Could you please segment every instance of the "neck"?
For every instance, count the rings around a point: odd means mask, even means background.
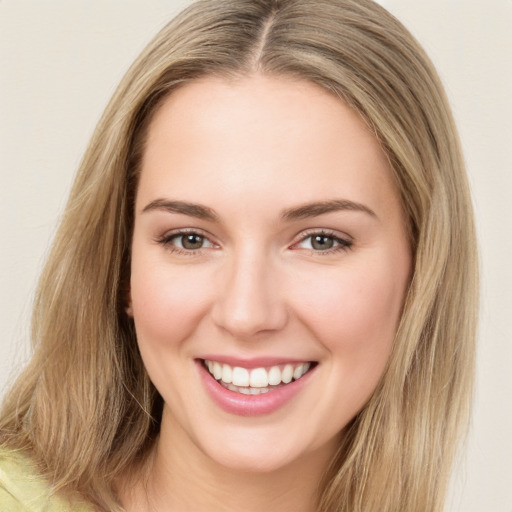
[[[161,434],[144,469],[133,470],[131,477],[124,479],[120,491],[121,500],[127,512],[176,512],[187,510],[198,512],[232,512],[237,511],[254,512],[264,510],[286,512],[315,512],[319,485],[333,453],[332,446],[304,456],[283,467],[270,471],[255,471],[235,469],[220,465],[205,454],[182,429],[167,428],[172,420],[164,415]]]

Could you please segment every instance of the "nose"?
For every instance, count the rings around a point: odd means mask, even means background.
[[[215,303],[212,309],[212,316],[216,325],[238,339],[243,340],[250,339],[256,336],[281,330],[286,324],[288,320],[288,313],[284,298],[284,291],[278,271],[265,255],[252,253],[235,257],[228,263],[219,276],[219,284]]]

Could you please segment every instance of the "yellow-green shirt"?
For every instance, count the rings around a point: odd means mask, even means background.
[[[14,451],[0,448],[0,512],[93,512],[94,508],[84,503],[71,503],[66,499],[52,494],[50,485],[39,475],[31,463],[30,459]]]

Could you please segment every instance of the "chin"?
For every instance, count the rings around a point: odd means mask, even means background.
[[[324,468],[328,465],[339,444],[339,436],[324,438],[320,435],[309,435],[301,429],[283,425],[259,425],[259,428],[242,428],[233,426],[215,436],[214,432],[210,432],[211,436],[205,436],[196,445],[214,464],[231,471],[259,474],[268,474],[286,470],[301,465],[311,466],[320,463]]]
[[[239,450],[229,447],[224,447],[224,449],[212,451],[205,454],[217,464],[228,470],[246,473],[263,474],[274,473],[285,469],[303,457],[296,454],[286,453],[281,453],[276,450],[276,446],[271,446],[264,452],[258,449],[251,449]]]

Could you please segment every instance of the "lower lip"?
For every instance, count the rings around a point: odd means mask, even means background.
[[[247,395],[229,390],[215,380],[205,367],[203,361],[197,361],[201,378],[210,396],[213,400],[220,408],[229,413],[241,416],[256,416],[270,414],[278,410],[295,397],[305,386],[314,370],[309,371],[299,379],[288,384],[271,391],[257,395]]]

